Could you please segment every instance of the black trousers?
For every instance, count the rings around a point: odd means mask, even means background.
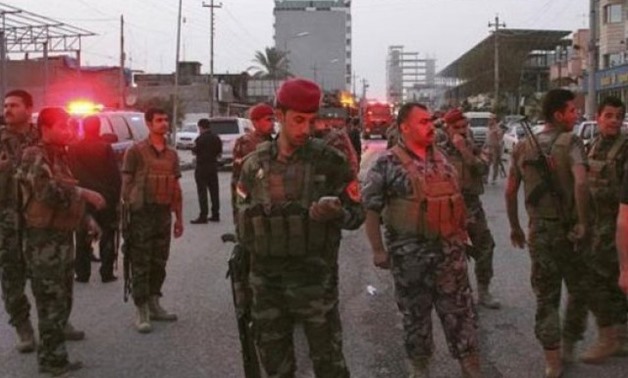
[[[216,168],[206,168],[200,167],[195,170],[195,179],[196,183],[200,209],[199,218],[208,218],[208,199],[207,192],[209,191],[211,202],[211,215],[217,217],[219,216],[220,204],[219,194],[218,173]]]
[[[101,278],[109,278],[113,275],[113,271],[116,254],[115,247],[116,213],[115,209],[106,208],[102,211],[94,212],[93,217],[101,228],[102,234],[99,243],[99,250],[101,262],[100,271]],[[77,277],[83,279],[90,279],[91,271],[92,238],[88,234],[88,230],[82,227],[76,232],[76,247],[75,272]]]

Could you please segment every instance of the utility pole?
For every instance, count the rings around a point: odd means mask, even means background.
[[[210,63],[209,86],[209,100],[210,106],[209,113],[210,117],[213,117],[214,99],[213,77],[214,75],[214,45],[215,23],[215,16],[214,9],[222,7],[222,4],[215,5],[213,0],[211,0],[209,4],[203,3],[203,7],[210,8]]]
[[[497,112],[499,105],[499,101],[500,95],[499,91],[500,87],[499,58],[499,30],[506,27],[506,23],[500,23],[499,16],[500,15],[496,15],[494,23],[489,22],[488,25],[489,29],[494,27],[494,98],[494,111]]]
[[[175,69],[173,103],[173,108],[171,128],[171,141],[173,144],[176,143],[176,139],[177,125],[179,120],[177,115],[178,111],[179,89],[179,70],[180,48],[181,31],[182,11],[182,4],[183,0],[179,0],[178,12],[177,25],[177,33],[175,65]]]
[[[597,37],[597,16],[598,12],[597,5],[598,5],[596,0],[590,0],[590,8],[589,31],[590,36],[588,50],[588,93],[586,111],[589,120],[594,120],[597,106],[596,77],[596,72],[598,68]]]
[[[363,113],[364,109],[364,105],[365,105],[367,100],[366,99],[367,88],[369,87],[368,81],[364,78],[361,80],[362,86],[362,96],[359,103],[359,114],[360,122],[362,122],[364,114]]]
[[[124,69],[125,63],[124,40],[124,19],[122,14],[120,20],[120,62],[118,82],[119,94],[119,103],[118,108],[121,109],[125,107],[125,86]]]

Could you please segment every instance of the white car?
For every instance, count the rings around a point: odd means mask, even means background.
[[[235,144],[235,140],[241,136],[253,130],[253,124],[249,119],[232,117],[215,117],[210,119],[210,128],[213,133],[219,136],[223,144],[223,153],[218,159],[218,163],[223,166],[227,166],[233,164],[233,149]]]
[[[184,124],[180,131],[176,132],[176,149],[191,149],[194,147],[194,143],[199,134],[198,128],[196,124],[192,123],[188,124]]]
[[[523,127],[520,122],[512,122],[509,126],[506,132],[503,137],[504,152],[508,153],[512,152],[514,147],[519,141],[525,137],[525,131]]]

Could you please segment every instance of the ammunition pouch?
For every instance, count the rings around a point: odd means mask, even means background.
[[[27,202],[24,212],[24,219],[28,227],[35,228],[52,229],[60,231],[74,231],[78,229],[83,219],[85,212],[85,203],[82,199],[74,198],[70,203],[69,208],[65,209],[54,208],[42,201],[31,199]]]
[[[238,213],[238,225],[239,239],[247,250],[251,251],[255,256],[276,257],[301,257],[307,254],[320,254],[328,245],[334,232],[338,234],[341,232],[337,228],[327,223],[317,222],[308,218],[308,210],[295,203],[291,203],[286,206],[276,206],[267,215],[262,206],[257,206]]]

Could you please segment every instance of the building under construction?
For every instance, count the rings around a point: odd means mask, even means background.
[[[430,104],[433,100],[431,94],[435,88],[435,59],[425,58],[420,58],[419,52],[409,52],[404,50],[404,46],[397,45],[389,47],[387,59],[387,101],[392,104],[398,104],[408,101],[418,101]]]

